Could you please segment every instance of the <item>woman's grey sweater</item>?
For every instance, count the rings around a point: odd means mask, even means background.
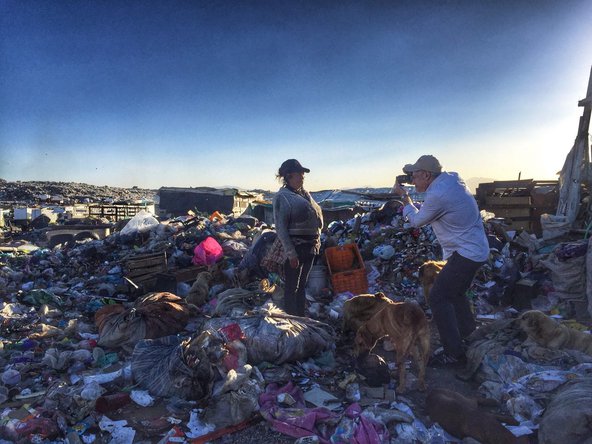
[[[320,233],[323,226],[323,221],[322,210],[307,191],[303,190],[302,195],[292,191],[286,187],[282,187],[275,195],[273,201],[273,207],[274,219],[277,235],[281,242],[288,259],[297,257],[294,241],[294,237],[301,237],[310,238],[315,250],[315,254],[318,254],[320,246]]]

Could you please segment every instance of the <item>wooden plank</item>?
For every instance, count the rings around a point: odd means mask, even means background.
[[[491,208],[486,210],[493,213],[498,217],[510,218],[523,217],[530,217],[532,213],[531,213],[530,209],[503,209]]]
[[[157,279],[157,278],[156,274],[148,274],[150,275],[146,275],[134,277],[125,276],[137,285],[139,286],[143,285],[147,282],[151,282],[155,283]]]
[[[158,257],[138,260],[128,261],[125,266],[130,270],[155,266],[160,266],[164,265],[166,267],[166,256]]]
[[[131,257],[124,261],[124,276],[135,284],[146,289],[155,287],[158,273],[159,274],[167,271],[166,253],[162,252]]]
[[[531,196],[487,196],[485,199],[485,205],[506,205],[519,206],[530,205],[532,201]]]
[[[523,180],[513,180],[493,181],[492,183],[494,187],[501,188],[528,188],[533,183],[533,179],[525,179]]]
[[[132,279],[136,278],[140,276],[149,275],[166,272],[166,267],[154,267],[152,268],[148,268],[140,269],[128,272],[125,273],[125,276],[131,279]]]
[[[141,254],[139,255],[131,253],[127,256],[122,259],[125,261],[129,261],[145,259],[149,258],[160,257],[167,254],[164,252],[158,252],[160,253],[155,253]]]
[[[170,274],[174,275],[177,282],[185,282],[195,280],[200,272],[207,271],[207,267],[201,266],[199,267],[190,267],[170,272]]]
[[[153,291],[156,285],[157,280],[157,276],[152,276],[145,279],[141,279],[138,281],[131,279],[135,284],[142,288],[143,291],[146,292]]]
[[[163,253],[158,253],[134,256],[124,259],[123,264],[124,269],[129,270],[159,265],[159,266],[163,265],[166,267],[167,264],[166,259],[166,252],[161,252]]]

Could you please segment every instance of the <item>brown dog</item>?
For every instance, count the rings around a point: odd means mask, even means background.
[[[187,303],[193,304],[198,307],[204,304],[207,300],[211,281],[212,281],[213,277],[210,272],[205,271],[199,273],[195,281],[190,289],[186,299]]]
[[[428,261],[420,266],[418,274],[419,280],[422,287],[425,300],[429,306],[429,294],[436,278],[439,273],[442,269],[446,263],[446,261]]]
[[[521,328],[525,331],[530,339],[539,344],[545,347],[553,349],[571,349],[580,351],[592,356],[592,335],[584,333],[561,324],[552,318],[537,310],[530,310],[525,312],[520,316],[519,320]]]
[[[416,303],[406,302],[399,302],[386,305],[358,329],[354,342],[354,356],[362,357],[368,354],[374,347],[377,341],[382,337],[388,335],[391,342],[396,352],[396,360],[399,371],[399,382],[397,391],[401,393],[405,391],[406,385],[406,376],[405,359],[411,354],[418,368],[418,380],[420,389],[425,390],[425,370],[429,356],[430,340],[429,326],[423,310]]]
[[[528,437],[517,438],[498,421],[502,421],[514,425],[518,424],[516,420],[510,416],[495,415],[479,408],[480,401],[474,398],[469,398],[453,391],[441,388],[437,388],[430,391],[426,399],[426,409],[432,421],[436,422],[449,433],[459,438],[471,437],[484,444],[508,444],[528,442]]]
[[[387,297],[381,292],[374,294],[362,294],[345,301],[343,309],[343,332],[345,333],[349,331],[357,332],[360,326],[370,319],[375,314],[383,308],[386,305],[394,302]]]

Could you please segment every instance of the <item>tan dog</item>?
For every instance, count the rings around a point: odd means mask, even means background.
[[[523,313],[520,317],[520,326],[527,334],[530,339],[539,344],[545,347],[553,349],[571,349],[580,351],[592,356],[592,335],[584,333],[561,324],[552,318],[537,310],[530,310]]]
[[[354,297],[346,301],[343,308],[343,332],[345,333],[349,331],[357,332],[360,326],[370,319],[373,315],[382,309],[386,305],[394,302],[387,297],[381,292],[374,294],[362,294]]]
[[[207,300],[209,292],[210,284],[213,278],[212,273],[205,271],[199,273],[195,281],[190,289],[186,299],[187,303],[193,304],[199,307],[204,304]]]
[[[446,261],[428,261],[420,266],[418,274],[419,280],[421,285],[422,285],[424,297],[427,305],[429,305],[429,294],[436,278],[439,273],[442,269],[446,263]]]
[[[428,323],[423,311],[417,304],[409,302],[399,302],[397,303],[387,304],[358,329],[354,342],[354,356],[362,357],[368,354],[374,347],[377,341],[382,337],[388,335],[391,342],[396,352],[396,360],[399,371],[399,382],[397,391],[401,393],[405,391],[406,385],[406,376],[405,359],[411,354],[418,368],[418,380],[420,389],[425,390],[425,370],[429,356],[430,340],[430,335]]]
[[[459,438],[471,437],[484,444],[510,444],[524,442],[529,442],[527,437],[517,438],[498,421],[502,421],[514,425],[518,424],[516,420],[510,416],[495,415],[479,408],[482,402],[474,398],[469,398],[448,389],[437,388],[430,391],[426,399],[426,409],[432,421],[436,422],[449,433]]]

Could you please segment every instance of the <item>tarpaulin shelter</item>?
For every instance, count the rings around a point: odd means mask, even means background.
[[[592,180],[592,168],[590,161],[589,131],[592,103],[592,68],[591,70],[586,97],[578,102],[578,105],[584,107],[583,115],[580,118],[577,135],[573,146],[567,156],[563,167],[560,173],[559,181],[560,185],[559,202],[556,215],[566,217],[568,222],[574,226],[580,209],[580,204],[583,184],[589,191]]]

